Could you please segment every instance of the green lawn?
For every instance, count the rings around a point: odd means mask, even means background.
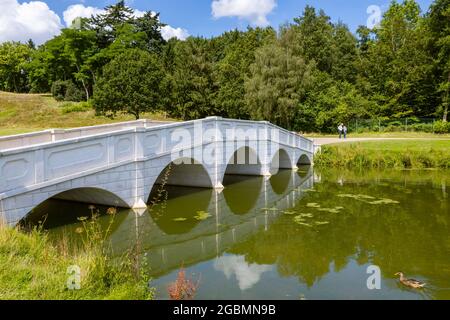
[[[314,160],[315,164],[321,167],[375,168],[450,168],[450,139],[444,140],[423,139],[421,140],[392,140],[370,141],[346,143],[327,145],[323,146],[321,152],[317,154]]]
[[[0,136],[16,134],[29,132],[52,128],[69,128],[102,124],[125,121],[134,120],[134,117],[130,115],[120,114],[114,119],[100,116],[96,116],[94,110],[91,110],[79,112],[63,113],[63,107],[68,102],[59,102],[55,100],[47,94],[17,94],[0,92]],[[170,120],[159,114],[143,114],[142,118],[157,120]]]
[[[357,146],[366,150],[377,151],[393,151],[395,152],[412,151],[424,152],[432,150],[440,150],[445,151],[450,153],[450,139],[422,139],[420,140],[388,140],[372,141],[354,142],[350,142],[345,145],[340,146],[343,148],[349,148]],[[335,147],[339,144],[334,144]]]

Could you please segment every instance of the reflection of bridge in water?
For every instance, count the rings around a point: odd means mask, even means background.
[[[136,244],[142,252],[146,253],[154,276],[166,274],[183,266],[188,266],[217,257],[238,242],[243,241],[257,232],[267,230],[271,222],[275,220],[283,211],[292,207],[304,196],[304,190],[313,187],[313,179],[312,168],[308,167],[306,171],[283,170],[277,175],[270,177],[244,178],[236,176],[228,177],[233,186],[222,191],[210,190],[199,190],[195,193],[181,196],[175,199],[176,205],[172,205],[172,200],[168,201],[163,214],[159,215],[157,207],[141,216],[132,211],[118,227],[111,237],[112,246],[116,254],[120,254]],[[198,210],[203,210],[212,216],[200,222],[192,218]],[[186,217],[186,221],[174,222],[173,219],[181,216],[180,207],[186,210],[182,216]]]

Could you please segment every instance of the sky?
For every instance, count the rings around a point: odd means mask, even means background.
[[[160,20],[168,25],[162,30],[163,37],[167,39],[176,37],[182,40],[189,36],[198,36],[211,37],[235,28],[244,29],[248,26],[271,26],[277,29],[280,25],[290,22],[301,14],[304,8],[308,4],[325,10],[326,14],[330,16],[333,22],[341,21],[348,25],[353,33],[359,25],[373,26],[378,21],[380,16],[389,6],[390,0],[128,0],[127,4],[134,9],[136,17],[147,11],[160,12]],[[114,4],[117,0],[42,0],[38,1],[28,0],[0,0],[0,43],[7,41],[26,41],[31,38],[39,45],[60,33],[61,28],[69,26],[74,18],[80,16],[87,17],[99,13],[107,5]],[[433,0],[416,0],[425,13],[428,9]]]

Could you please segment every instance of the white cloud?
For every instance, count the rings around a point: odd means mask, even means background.
[[[67,27],[70,27],[73,21],[77,18],[89,18],[93,15],[96,15],[105,13],[104,9],[89,6],[85,6],[82,4],[75,4],[77,5],[72,5],[67,8],[63,13],[64,21]],[[134,12],[134,17],[140,17],[144,16],[145,12],[136,9]]]
[[[245,260],[245,256],[222,256],[216,260],[214,264],[214,268],[219,271],[222,271],[228,280],[234,274],[238,282],[239,288],[243,291],[251,288],[260,281],[261,275],[265,272],[272,270],[272,266],[268,265],[248,264]]]
[[[212,13],[214,18],[231,17],[236,17],[248,20],[253,24],[257,26],[266,26],[270,24],[267,18],[267,15],[272,12],[276,5],[276,0],[213,0],[212,5]]]
[[[101,14],[105,12],[104,10],[97,8],[89,6],[85,6],[81,4],[75,4],[77,5],[72,5],[67,8],[63,13],[63,18],[65,23],[67,27],[71,26],[73,21],[77,18],[89,18],[93,15]]]
[[[38,44],[43,43],[59,33],[62,26],[59,16],[49,8],[45,2],[39,1],[32,1],[25,3],[19,4],[17,0],[0,0],[0,43],[8,41],[20,41],[24,42],[31,38]]]
[[[146,13],[145,11],[141,11],[137,9],[135,9],[134,12],[134,16],[138,18],[144,16],[145,12]]]
[[[161,32],[162,36],[165,40],[168,40],[172,38],[177,38],[180,40],[184,40],[189,37],[189,34],[187,30],[186,29],[178,28],[174,28],[168,25],[161,28]]]
[[[33,1],[21,4],[16,0],[0,0],[0,43],[7,41],[20,41],[25,42],[31,38],[36,44],[41,44],[59,34],[63,26],[58,15],[50,9],[46,3],[41,1]],[[68,7],[63,13],[63,19],[66,27],[70,27],[73,21],[79,17],[86,18],[106,12],[102,9],[81,4],[75,4]],[[161,29],[163,38],[167,40],[174,37],[184,41],[190,34],[185,29],[166,26]],[[142,17],[146,12],[134,9],[134,16],[138,17]]]

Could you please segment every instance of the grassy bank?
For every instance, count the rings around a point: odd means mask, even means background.
[[[149,299],[153,298],[153,290],[149,288],[148,283],[149,279],[136,268],[136,260],[130,255],[118,260],[112,260],[105,254],[102,241],[93,236],[94,224],[88,221],[86,227],[88,231],[84,230],[85,235],[90,237],[92,241],[87,241],[83,247],[78,249],[70,248],[69,241],[51,242],[45,233],[37,230],[25,233],[15,228],[0,225],[0,300],[9,299],[48,299],[52,300],[79,299],[130,299],[134,300]],[[71,266],[79,266],[81,273],[80,290],[69,290],[66,285],[70,276],[67,269]]]
[[[373,168],[450,168],[450,140],[387,140],[385,141],[371,141],[351,143],[346,143],[323,146],[321,152],[317,154],[314,161],[316,166],[320,167]]]
[[[0,135],[8,135],[35,131],[52,128],[69,128],[102,124],[124,121],[134,120],[134,117],[130,115],[120,114],[114,120],[106,117],[96,116],[94,110],[87,108],[82,104],[63,102],[58,102],[49,95],[37,94],[17,94],[0,92]],[[142,117],[155,120],[166,120],[162,114],[143,114]]]

